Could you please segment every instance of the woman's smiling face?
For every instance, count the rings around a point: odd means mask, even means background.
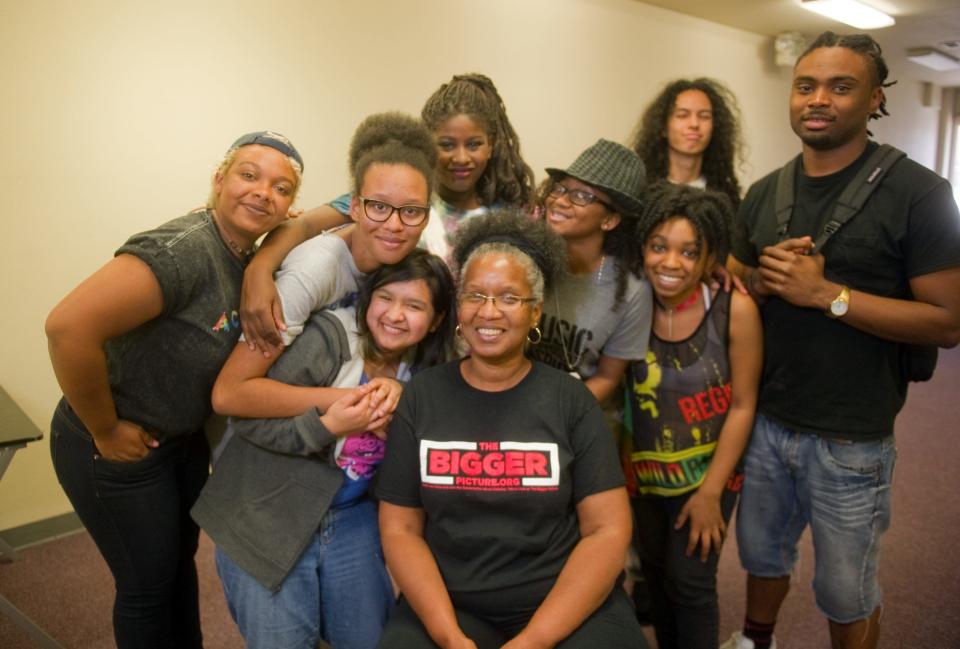
[[[359,199],[355,196],[351,204],[351,216],[357,225],[352,237],[351,250],[358,268],[363,272],[370,272],[382,265],[397,263],[407,256],[417,245],[427,219],[414,226],[409,226],[403,223],[398,212],[394,211],[384,222],[374,221],[365,215]],[[413,205],[429,206],[428,183],[419,171],[407,164],[374,163],[366,170],[360,189],[360,196],[397,206]]]
[[[708,252],[704,251],[696,231],[690,220],[682,216],[675,216],[663,222],[648,237],[643,249],[643,264],[645,273],[659,301],[666,306],[673,306],[683,301],[702,281],[708,263]]]
[[[438,125],[434,133],[438,156],[437,167],[438,193],[448,201],[454,198],[472,197],[476,191],[476,184],[483,175],[493,152],[493,140],[482,125],[468,115],[460,114],[449,118]]]
[[[553,180],[554,187],[563,190],[561,194],[552,190],[545,201],[545,220],[551,229],[568,241],[578,240],[590,237],[602,237],[604,232],[611,230],[620,223],[620,215],[609,207],[612,203],[608,194],[569,175],[561,180]],[[574,204],[572,195],[573,191],[584,196],[592,196],[592,202],[586,205]]]
[[[498,252],[488,252],[470,261],[462,281],[458,313],[458,320],[462,334],[470,348],[473,356],[491,362],[514,359],[523,355],[528,333],[540,321],[541,305],[538,301],[531,301],[532,289],[526,268],[512,255]],[[509,305],[503,296],[512,296],[523,299],[518,303]],[[480,303],[478,295],[494,297]]]
[[[385,354],[402,353],[421,342],[439,323],[432,301],[430,289],[426,281],[421,279],[389,283],[373,290],[366,314],[366,324],[378,349]]]
[[[296,176],[286,156],[272,147],[255,144],[241,147],[236,153],[231,165],[215,177],[213,190],[215,197],[214,207],[225,228],[231,235],[242,238],[251,243],[285,219],[297,189]]]

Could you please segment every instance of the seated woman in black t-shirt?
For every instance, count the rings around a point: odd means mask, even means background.
[[[381,534],[387,563],[404,597],[385,629],[380,648],[437,647],[470,649],[535,647],[638,648],[647,647],[627,597],[617,584],[631,533],[630,512],[613,440],[596,401],[582,383],[564,373],[526,358],[525,347],[539,341],[538,323],[545,286],[563,266],[563,243],[540,224],[508,211],[466,221],[460,232],[454,254],[461,271],[457,330],[471,350],[466,359],[421,372],[406,388],[394,417],[378,487]]]

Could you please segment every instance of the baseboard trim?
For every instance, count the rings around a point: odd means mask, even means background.
[[[20,526],[0,531],[0,537],[15,549],[22,549],[74,534],[85,530],[75,511]]]

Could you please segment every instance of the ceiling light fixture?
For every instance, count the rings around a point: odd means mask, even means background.
[[[952,56],[928,47],[922,48],[915,48],[907,50],[907,58],[912,61],[918,64],[937,71],[944,71],[960,69],[960,60]]]
[[[894,18],[879,10],[855,0],[801,0],[801,6],[806,9],[820,14],[827,17],[860,29],[875,29],[890,26],[896,23]]]

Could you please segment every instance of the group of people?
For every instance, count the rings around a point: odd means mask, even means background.
[[[745,624],[723,647],[769,649],[802,529],[810,524],[816,540],[816,594],[836,647],[876,647],[881,597],[876,577],[880,535],[888,524],[893,422],[910,381],[932,371],[930,346],[955,346],[960,338],[960,217],[945,180],[898,155],[876,162],[866,123],[883,113],[887,68],[871,37],[826,32],[797,60],[790,100],[792,126],[803,146],[797,161],[757,182],[742,200],[735,170],[742,154],[735,98],[719,82],[703,79],[670,82],[642,116],[632,148],[602,138],[537,186],[495,85],[483,74],[456,75],[426,100],[420,120],[397,112],[369,116],[356,130],[349,149],[350,193],[289,219],[305,166],[290,140],[269,130],[245,135],[232,145],[214,175],[207,206],[129,240],[111,261],[66,296],[46,320],[51,359],[64,394],[51,424],[51,450],[57,476],[116,579],[114,626],[118,648],[202,647],[194,558],[200,527],[211,536],[228,607],[248,647],[418,648],[646,648],[633,604],[621,585],[628,548],[638,553],[659,649],[717,648],[719,641],[716,565],[739,494],[738,545],[749,582]],[[875,165],[867,200],[821,234],[847,190]],[[213,411],[229,417],[226,432],[211,457],[204,426]]]

